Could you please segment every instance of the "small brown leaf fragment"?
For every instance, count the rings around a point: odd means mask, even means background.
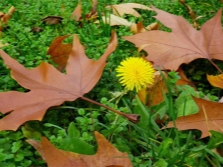
[[[92,0],[92,7],[91,11],[87,14],[84,16],[88,19],[86,20],[89,20],[97,18],[97,4],[98,4],[97,0]]]
[[[1,21],[6,24],[7,24],[7,22],[11,17],[12,15],[15,11],[15,7],[14,6],[10,7],[10,8],[6,14],[1,13],[3,14],[1,17]]]
[[[136,114],[124,114],[124,112],[122,116],[124,116],[132,122],[134,123],[138,123],[140,119],[140,115]]]
[[[194,19],[196,18],[196,14],[195,13],[191,8],[192,7],[188,6],[184,0],[179,0],[180,3],[186,7],[190,15],[191,19],[195,20]]]
[[[155,81],[153,85],[148,85],[148,87],[138,92],[139,99],[146,105],[149,107],[156,105],[160,103],[164,100],[164,96],[163,94],[168,92],[165,81],[164,82],[163,77],[168,78],[168,76],[167,72],[163,71],[162,72],[162,76],[159,71],[156,71],[154,75],[155,75]],[[180,68],[176,71],[178,72],[181,79],[178,80],[176,84],[179,85],[189,85],[195,88],[194,84],[186,77],[182,69]]]
[[[97,13],[97,4],[98,4],[97,0],[92,0],[92,8],[91,12],[92,14],[90,15],[93,15]]]
[[[65,44],[61,43],[70,35],[65,35],[67,36],[61,36],[54,39],[49,48],[47,54],[50,55],[51,55],[53,61],[58,65],[57,69],[60,71],[62,71],[65,67],[69,56],[72,50],[72,44]]]
[[[187,116],[179,117],[176,121],[175,119],[176,126],[178,129],[179,130],[199,129],[202,133],[201,138],[207,137],[210,136],[209,131],[210,130],[214,130],[219,132],[223,132],[223,112],[222,114],[223,103],[213,102],[206,100],[193,97],[194,101],[195,101],[199,108],[199,112],[196,114],[191,115]],[[170,128],[174,127],[174,125],[172,121],[168,123],[167,127],[163,127],[166,128]]]
[[[159,29],[159,25],[156,21],[155,23],[152,23],[145,28],[147,31],[152,30],[158,30]]]
[[[34,26],[31,30],[31,32],[36,33],[42,32],[43,30],[43,28],[35,26],[35,28]]]
[[[197,21],[200,17],[203,17],[201,16],[196,16],[196,14],[189,5],[186,4],[185,0],[179,0],[182,5],[184,5],[187,9],[190,16],[193,21],[193,27],[196,28],[200,28],[200,27]]]
[[[4,30],[3,29],[3,26],[7,24],[8,20],[10,19],[12,15],[15,11],[15,7],[14,6],[10,7],[10,8],[7,13],[0,12],[0,31]]]
[[[207,73],[207,79],[211,85],[212,85],[219,88],[223,89],[223,74],[217,75],[218,76],[208,75]]]
[[[179,76],[181,77],[177,82],[176,84],[179,85],[186,85],[187,84],[196,89],[195,85],[187,78],[182,68],[180,67],[177,71]]]
[[[134,34],[142,32],[144,28],[143,25],[143,24],[144,23],[140,22],[136,24],[132,24],[130,27],[130,31],[134,33]]]
[[[134,24],[136,23],[129,22],[129,21],[125,19],[112,14],[110,14],[109,17],[103,16],[102,15],[102,19],[105,24],[109,24],[110,26],[121,25],[127,26],[129,27]],[[99,23],[99,21],[95,21],[95,23]]]
[[[4,15],[4,12],[0,12],[0,17],[1,19]]]
[[[143,24],[141,21],[140,23],[134,24],[131,25],[130,30],[130,31],[134,32],[134,34],[140,33],[152,30],[157,30],[159,28],[159,24],[157,23],[153,23],[144,28]]]
[[[153,85],[149,85],[149,89],[147,93],[148,93],[148,101],[147,106],[152,107],[150,106],[154,106],[160,103],[164,100],[164,93],[167,93],[167,89],[166,84],[162,76],[158,70],[155,74],[155,83]],[[163,76],[166,77],[167,77],[167,74],[164,72],[162,72]]]
[[[133,8],[148,10],[152,10],[152,9],[144,5],[135,3],[123,3],[125,4],[111,5],[105,7],[108,8],[112,8],[113,13],[118,16],[123,16],[124,14],[128,14],[132,15],[136,17],[140,17],[141,15]]]
[[[162,102],[164,99],[163,93],[166,93],[167,91],[166,85],[162,77],[162,76],[159,71],[156,71],[155,74],[155,80],[153,85],[148,85],[148,88],[146,89],[142,89],[138,94],[139,98],[143,103],[149,107],[154,106]],[[164,72],[162,72],[165,78],[168,75]]]
[[[82,18],[82,8],[81,1],[79,1],[77,6],[72,13],[72,14],[71,18],[74,19],[76,20],[74,21],[80,21]],[[90,12],[84,16],[87,20],[95,19],[97,16],[97,0],[92,0],[92,8]]]
[[[82,8],[81,3],[81,1],[79,1],[78,4],[72,13],[72,14],[71,18],[74,19],[76,20],[74,21],[79,21],[81,18],[82,10],[81,6]]]
[[[46,23],[50,25],[57,24],[61,24],[63,19],[62,17],[56,16],[48,16],[42,19],[43,24],[44,23]]]
[[[71,152],[67,152],[56,148],[44,137],[43,137],[41,142],[37,142],[32,140],[27,140],[27,142],[37,149],[37,150],[46,161],[48,165],[48,167],[75,167],[73,166],[82,167],[112,167],[110,166],[119,167],[132,167],[131,161],[129,160],[128,155],[127,153],[122,153],[115,148],[111,143],[104,138],[104,136],[97,132],[95,132],[95,137],[97,141],[98,146],[97,153],[94,155],[87,155],[79,154]]]

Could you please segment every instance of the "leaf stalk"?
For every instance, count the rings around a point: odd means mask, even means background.
[[[115,113],[125,117],[132,122],[137,123],[139,122],[140,116],[137,114],[126,114],[116,110],[105,105],[90,99],[85,97],[80,97],[80,99],[84,100],[97,105],[107,109]]]

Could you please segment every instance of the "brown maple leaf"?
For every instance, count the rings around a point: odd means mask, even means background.
[[[155,17],[167,27],[173,30],[170,32],[166,32],[158,30],[150,31],[130,36],[122,37],[125,39],[133,43],[138,47],[145,44],[149,44],[143,49],[149,54],[146,58],[154,63],[154,66],[164,69],[177,70],[179,66],[183,63],[189,63],[194,60],[200,58],[204,58],[209,60],[213,65],[212,59],[223,60],[223,50],[222,52],[223,44],[223,35],[221,23],[221,16],[222,10],[220,9],[214,17],[206,22],[199,30],[194,29],[183,17],[174,15],[163,11],[156,8],[152,7],[153,10],[159,14]]]
[[[113,33],[111,40],[104,54],[97,61],[90,59],[86,56],[83,48],[78,39],[77,35],[74,35],[72,52],[69,57],[66,68],[66,74],[60,72],[50,64],[43,62],[38,67],[31,69],[26,68],[8,55],[4,51],[0,50],[0,54],[4,61],[7,67],[11,69],[11,75],[19,84],[25,88],[30,90],[29,92],[25,93],[15,91],[3,92],[0,93],[0,111],[4,114],[11,112],[0,120],[0,130],[15,130],[22,124],[27,121],[32,120],[42,120],[43,117],[47,109],[52,106],[57,106],[61,104],[65,101],[73,101],[78,98],[81,97],[92,89],[101,77],[103,70],[106,64],[106,60],[109,55],[115,50],[117,43],[117,38],[115,33]]]
[[[209,136],[210,136],[209,131],[209,130],[213,130],[221,132],[223,132],[223,112],[222,114],[223,103],[212,102],[207,100],[197,98],[193,97],[194,101],[195,101],[199,108],[199,112],[196,114],[191,115],[187,116],[180,117],[175,121],[177,129],[180,130],[199,129],[202,133],[201,138],[203,138]],[[173,122],[169,122],[167,126],[169,128],[174,126]]]
[[[42,157],[47,163],[48,167],[75,167],[73,166],[80,167],[108,167],[113,166],[132,167],[131,161],[129,160],[128,155],[127,153],[122,153],[119,151],[110,143],[101,134],[95,131],[95,135],[98,145],[97,153],[94,155],[87,155],[79,154],[71,152],[64,151],[56,148],[44,137],[42,137],[42,140],[43,141],[39,142],[35,140],[27,140],[27,142],[33,146],[40,154]]]
[[[62,43],[64,39],[68,37],[68,35],[64,36],[60,36],[54,39],[49,48],[47,54],[50,55],[51,55],[53,61],[58,65],[57,69],[60,71],[61,71],[65,68],[67,61],[72,49],[72,44],[64,44]]]

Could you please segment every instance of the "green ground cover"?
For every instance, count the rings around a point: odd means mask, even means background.
[[[97,24],[92,21],[82,20],[80,23],[70,19],[73,11],[77,5],[77,0],[0,0],[0,11],[5,12],[12,6],[16,7],[16,11],[5,27],[0,37],[1,42],[9,44],[2,48],[5,52],[17,60],[26,67],[30,68],[38,66],[43,61],[53,63],[49,55],[45,55],[51,43],[56,37],[69,34],[79,34],[79,38],[82,44],[85,48],[86,55],[96,60],[103,54],[108,44],[112,29],[118,34],[118,45],[114,53],[109,57],[101,79],[90,93],[86,94],[85,96],[108,106],[126,113],[137,113],[141,115],[141,120],[137,125],[103,108],[86,102],[82,100],[77,100],[73,102],[66,102],[61,106],[50,108],[44,117],[43,121],[31,121],[26,123],[16,131],[4,131],[0,132],[0,166],[9,167],[26,167],[30,166],[35,167],[39,166],[44,167],[46,164],[32,146],[31,146],[24,140],[29,139],[40,139],[41,135],[45,136],[58,148],[65,150],[88,154],[93,154],[95,151],[95,141],[93,132],[97,131],[104,135],[109,141],[121,151],[128,153],[132,162],[135,167],[147,167],[151,166],[158,167],[177,167],[188,166],[195,167],[223,166],[223,158],[216,151],[216,146],[220,151],[223,138],[222,133],[212,132],[212,137],[200,139],[200,131],[196,130],[177,131],[176,129],[169,129],[161,130],[155,119],[157,115],[151,112],[155,110],[164,115],[168,112],[172,112],[176,97],[180,95],[185,89],[189,91],[188,87],[184,88],[176,86],[176,82],[179,77],[175,71],[169,74],[172,80],[165,80],[169,90],[178,89],[175,94],[165,96],[165,102],[152,108],[148,108],[136,97],[134,92],[129,92],[120,96],[124,89],[118,81],[115,70],[122,60],[128,57],[138,54],[136,49],[132,43],[128,42],[121,38],[123,36],[128,36],[133,34],[127,26],[111,26],[104,24]],[[214,101],[218,100],[222,93],[219,89],[213,87],[206,81],[206,73],[215,74],[211,65],[207,62],[203,60],[197,60],[183,67],[187,75],[196,85],[201,95],[207,96]],[[192,21],[187,9],[178,0],[158,0],[154,1],[150,0],[113,0],[109,1],[105,0],[98,0],[98,13],[109,13],[109,10],[105,10],[105,6],[112,4],[129,3],[138,3],[148,6],[152,3],[156,7],[173,14],[182,16],[192,23]],[[197,22],[201,25],[212,17],[218,10],[223,5],[220,0],[187,0],[186,3],[195,11],[197,16],[202,16]],[[0,92],[14,90],[23,92],[27,91],[11,78],[9,70],[5,67],[2,58],[0,61]],[[142,17],[138,18],[131,16],[124,16],[128,21],[137,22],[143,20],[143,24],[147,25],[155,22],[154,16],[155,12],[143,10],[138,10]],[[46,16],[61,16],[63,19],[61,24],[50,25],[41,21]],[[86,150],[71,149],[72,142],[85,142]],[[83,15],[88,13],[91,8],[91,0],[86,0],[82,2],[83,8]],[[70,140],[70,137],[75,130],[79,141]],[[32,32],[33,27],[40,27],[44,31],[38,32]],[[71,36],[64,42],[69,43],[73,42]],[[170,31],[170,30],[161,25],[161,30]],[[217,62],[219,67],[223,67],[222,62]],[[4,117],[0,113],[0,118]]]

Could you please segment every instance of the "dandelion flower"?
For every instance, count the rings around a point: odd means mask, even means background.
[[[116,70],[117,74],[117,77],[121,77],[119,79],[119,81],[122,85],[126,87],[127,90],[134,90],[134,87],[137,92],[148,85],[149,84],[153,84],[154,80],[154,74],[155,70],[152,66],[151,63],[141,58],[137,57],[131,57],[124,60],[123,60]]]

